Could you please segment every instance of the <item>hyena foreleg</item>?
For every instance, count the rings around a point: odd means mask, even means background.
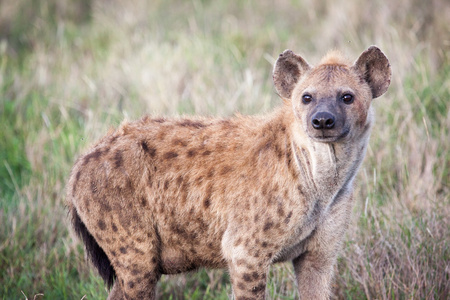
[[[347,228],[352,205],[352,197],[351,192],[346,192],[335,199],[329,210],[330,210],[324,221],[308,239],[308,245],[306,251],[298,257],[293,260],[294,270],[296,275],[299,294],[301,299],[329,299],[331,294],[331,286],[333,275],[333,270],[341,245],[344,234]]]

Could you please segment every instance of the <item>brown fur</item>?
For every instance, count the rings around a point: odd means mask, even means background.
[[[274,81],[276,89],[285,100],[283,105],[268,115],[253,117],[240,116],[228,119],[154,119],[146,117],[136,122],[124,122],[116,131],[109,134],[76,162],[67,187],[67,202],[76,230],[86,244],[88,254],[107,283],[114,284],[109,299],[154,299],[157,280],[164,274],[172,274],[194,270],[201,267],[221,268],[227,267],[230,273],[235,299],[264,299],[267,271],[272,262],[293,261],[299,292],[302,299],[325,299],[329,296],[332,271],[348,221],[352,205],[353,180],[365,153],[372,121],[371,101],[386,91],[390,80],[389,62],[377,47],[371,47],[351,66],[335,54],[330,54],[319,66],[312,68],[300,57],[287,50],[281,55],[274,68]],[[316,129],[310,124],[316,110],[333,113],[336,118],[333,129]],[[346,93],[354,94],[354,103],[344,104],[340,98]],[[306,104],[301,101],[305,92],[312,96],[312,101]]]

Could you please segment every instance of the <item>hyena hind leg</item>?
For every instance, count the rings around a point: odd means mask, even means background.
[[[107,300],[120,300],[124,299],[123,291],[122,290],[118,281],[116,280],[108,296]]]
[[[131,270],[132,271],[119,272],[115,283],[107,299],[110,300],[141,299],[144,300],[154,300],[156,297],[156,291],[157,283],[160,277],[160,274],[156,272],[149,272],[142,274],[137,274]]]

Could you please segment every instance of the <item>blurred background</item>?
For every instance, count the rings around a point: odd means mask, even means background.
[[[288,48],[303,56],[314,66],[329,49],[338,48],[353,60],[372,44],[379,46],[389,59],[393,70],[391,86],[385,95],[374,100],[377,118],[367,155],[358,177],[354,213],[338,264],[333,288],[335,299],[446,299],[450,293],[450,45],[450,3],[446,0],[386,0],[368,1],[348,0],[260,1],[88,0],[0,0],[0,298],[5,299],[106,299],[107,292],[99,276],[85,263],[83,247],[68,229],[68,219],[64,204],[64,186],[74,160],[94,142],[123,119],[137,119],[144,115],[212,115],[229,116],[238,111],[244,114],[262,114],[281,104],[272,85],[271,75],[273,64],[279,53]],[[158,290],[159,299],[229,299],[231,288],[227,273],[222,270],[203,270],[193,274],[163,277]],[[293,299],[297,297],[291,264],[280,264],[271,268],[268,289],[269,299]]]

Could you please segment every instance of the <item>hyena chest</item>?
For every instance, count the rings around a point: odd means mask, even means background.
[[[285,244],[276,256],[274,262],[279,262],[288,261],[292,260],[300,255],[305,251],[309,238],[314,235],[315,230],[320,226],[327,214],[327,210],[321,208],[322,206],[319,201],[315,201],[314,205],[303,215],[299,219],[298,224],[295,228],[291,233],[288,239]]]

